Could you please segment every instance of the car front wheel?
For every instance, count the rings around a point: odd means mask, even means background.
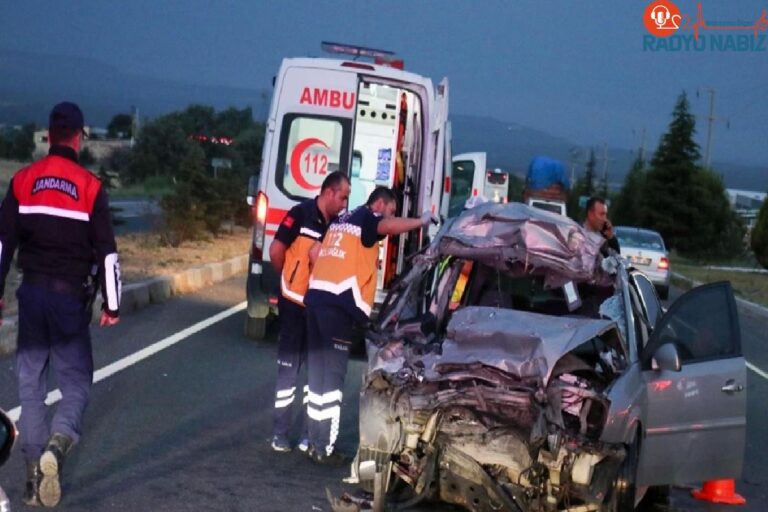
[[[631,444],[626,447],[627,451],[625,458],[620,467],[614,481],[611,499],[608,504],[604,507],[602,512],[631,512],[635,510],[636,484],[636,479],[639,454],[639,445],[636,438]]]

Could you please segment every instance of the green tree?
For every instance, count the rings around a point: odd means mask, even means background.
[[[645,161],[640,153],[633,163],[631,168],[625,179],[621,190],[616,198],[610,217],[615,224],[622,225],[639,226],[642,222],[641,201],[645,178]]]
[[[689,111],[689,105],[686,94],[682,93],[678,98],[672,114],[672,121],[667,131],[662,137],[659,145],[651,161],[650,168],[646,176],[646,183],[642,202],[642,224],[661,233],[668,246],[675,248],[684,253],[691,253],[698,244],[692,243],[691,238],[697,236],[706,220],[700,214],[694,192],[695,175],[697,170],[696,163],[700,156],[699,148],[694,140],[695,128],[695,118]]]
[[[686,96],[683,92],[678,98],[672,114],[672,121],[667,132],[663,136],[651,162],[650,169],[646,176],[643,198],[641,202],[642,224],[661,233],[668,246],[676,249],[683,255],[706,259],[716,259],[734,256],[742,250],[743,225],[732,210],[726,197],[722,180],[713,171],[696,166],[700,156],[699,147],[695,141],[695,118],[689,111],[689,104]]]
[[[34,138],[35,124],[28,124],[19,129],[14,129],[10,135],[8,151],[8,158],[20,161],[28,161],[32,160],[33,155],[35,148]]]
[[[235,139],[234,148],[240,153],[244,166],[249,170],[249,174],[258,174],[260,169],[262,152],[264,140],[264,126],[260,124],[255,124],[250,128],[238,134]]]
[[[764,268],[768,269],[768,198],[764,200],[759,212],[756,223],[751,233],[750,238],[751,246],[757,260]]]
[[[112,138],[129,139],[133,134],[133,117],[129,114],[122,113],[114,116],[107,127],[109,137]]]
[[[93,166],[96,162],[95,157],[92,152],[88,147],[83,147],[79,153],[78,159],[80,164],[85,167],[89,167]]]
[[[188,176],[205,172],[205,154],[198,144],[188,138],[178,114],[172,114],[162,117],[144,126],[138,138],[128,169],[127,181],[142,182],[148,178],[161,176],[171,179],[183,180]]]

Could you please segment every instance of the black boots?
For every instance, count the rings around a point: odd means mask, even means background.
[[[72,439],[64,434],[54,433],[49,441],[47,446],[40,459],[39,466],[42,476],[39,486],[38,495],[40,503],[46,507],[54,507],[59,503],[62,494],[61,489],[61,473],[64,460],[72,445]]]
[[[38,492],[42,475],[40,471],[38,461],[26,461],[26,484],[24,493],[22,499],[23,503],[28,506],[40,506],[41,502],[39,501]]]

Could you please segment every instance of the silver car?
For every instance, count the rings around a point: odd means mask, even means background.
[[[620,242],[621,256],[627,259],[631,265],[644,273],[656,287],[661,298],[665,300],[668,296],[671,271],[669,256],[662,237],[658,232],[636,227],[616,226],[613,231]]]
[[[408,274],[395,284],[366,340],[369,359],[360,397],[360,442],[349,480],[372,492],[375,510],[407,508],[424,500],[451,503],[473,511],[631,511],[650,487],[740,476],[745,439],[746,369],[741,353],[738,317],[729,283],[710,284],[687,292],[664,313],[652,283],[643,274],[628,270],[621,257],[601,257],[600,244],[571,219],[516,203],[481,205],[448,222],[425,251],[415,256]]]

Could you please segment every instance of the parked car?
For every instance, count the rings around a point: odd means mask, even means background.
[[[0,408],[0,467],[5,463],[10,455],[12,447],[17,436],[17,431],[13,422],[4,411]],[[5,512],[10,511],[10,503],[7,496],[0,486],[0,511]]]
[[[400,509],[424,501],[451,503],[472,511],[632,511],[650,487],[740,476],[745,439],[746,373],[733,294],[728,282],[711,284],[688,291],[664,312],[653,285],[644,274],[630,269],[619,256],[601,257],[599,243],[569,218],[517,203],[479,205],[447,223],[429,246],[412,259],[410,271],[392,288],[376,322],[366,335],[368,363],[360,393],[359,448],[349,480],[373,493],[374,509]]]
[[[616,226],[614,232],[619,240],[622,256],[628,259],[632,266],[645,273],[656,287],[660,296],[664,300],[668,299],[669,285],[671,273],[669,255],[661,235],[655,231],[636,227]]]

